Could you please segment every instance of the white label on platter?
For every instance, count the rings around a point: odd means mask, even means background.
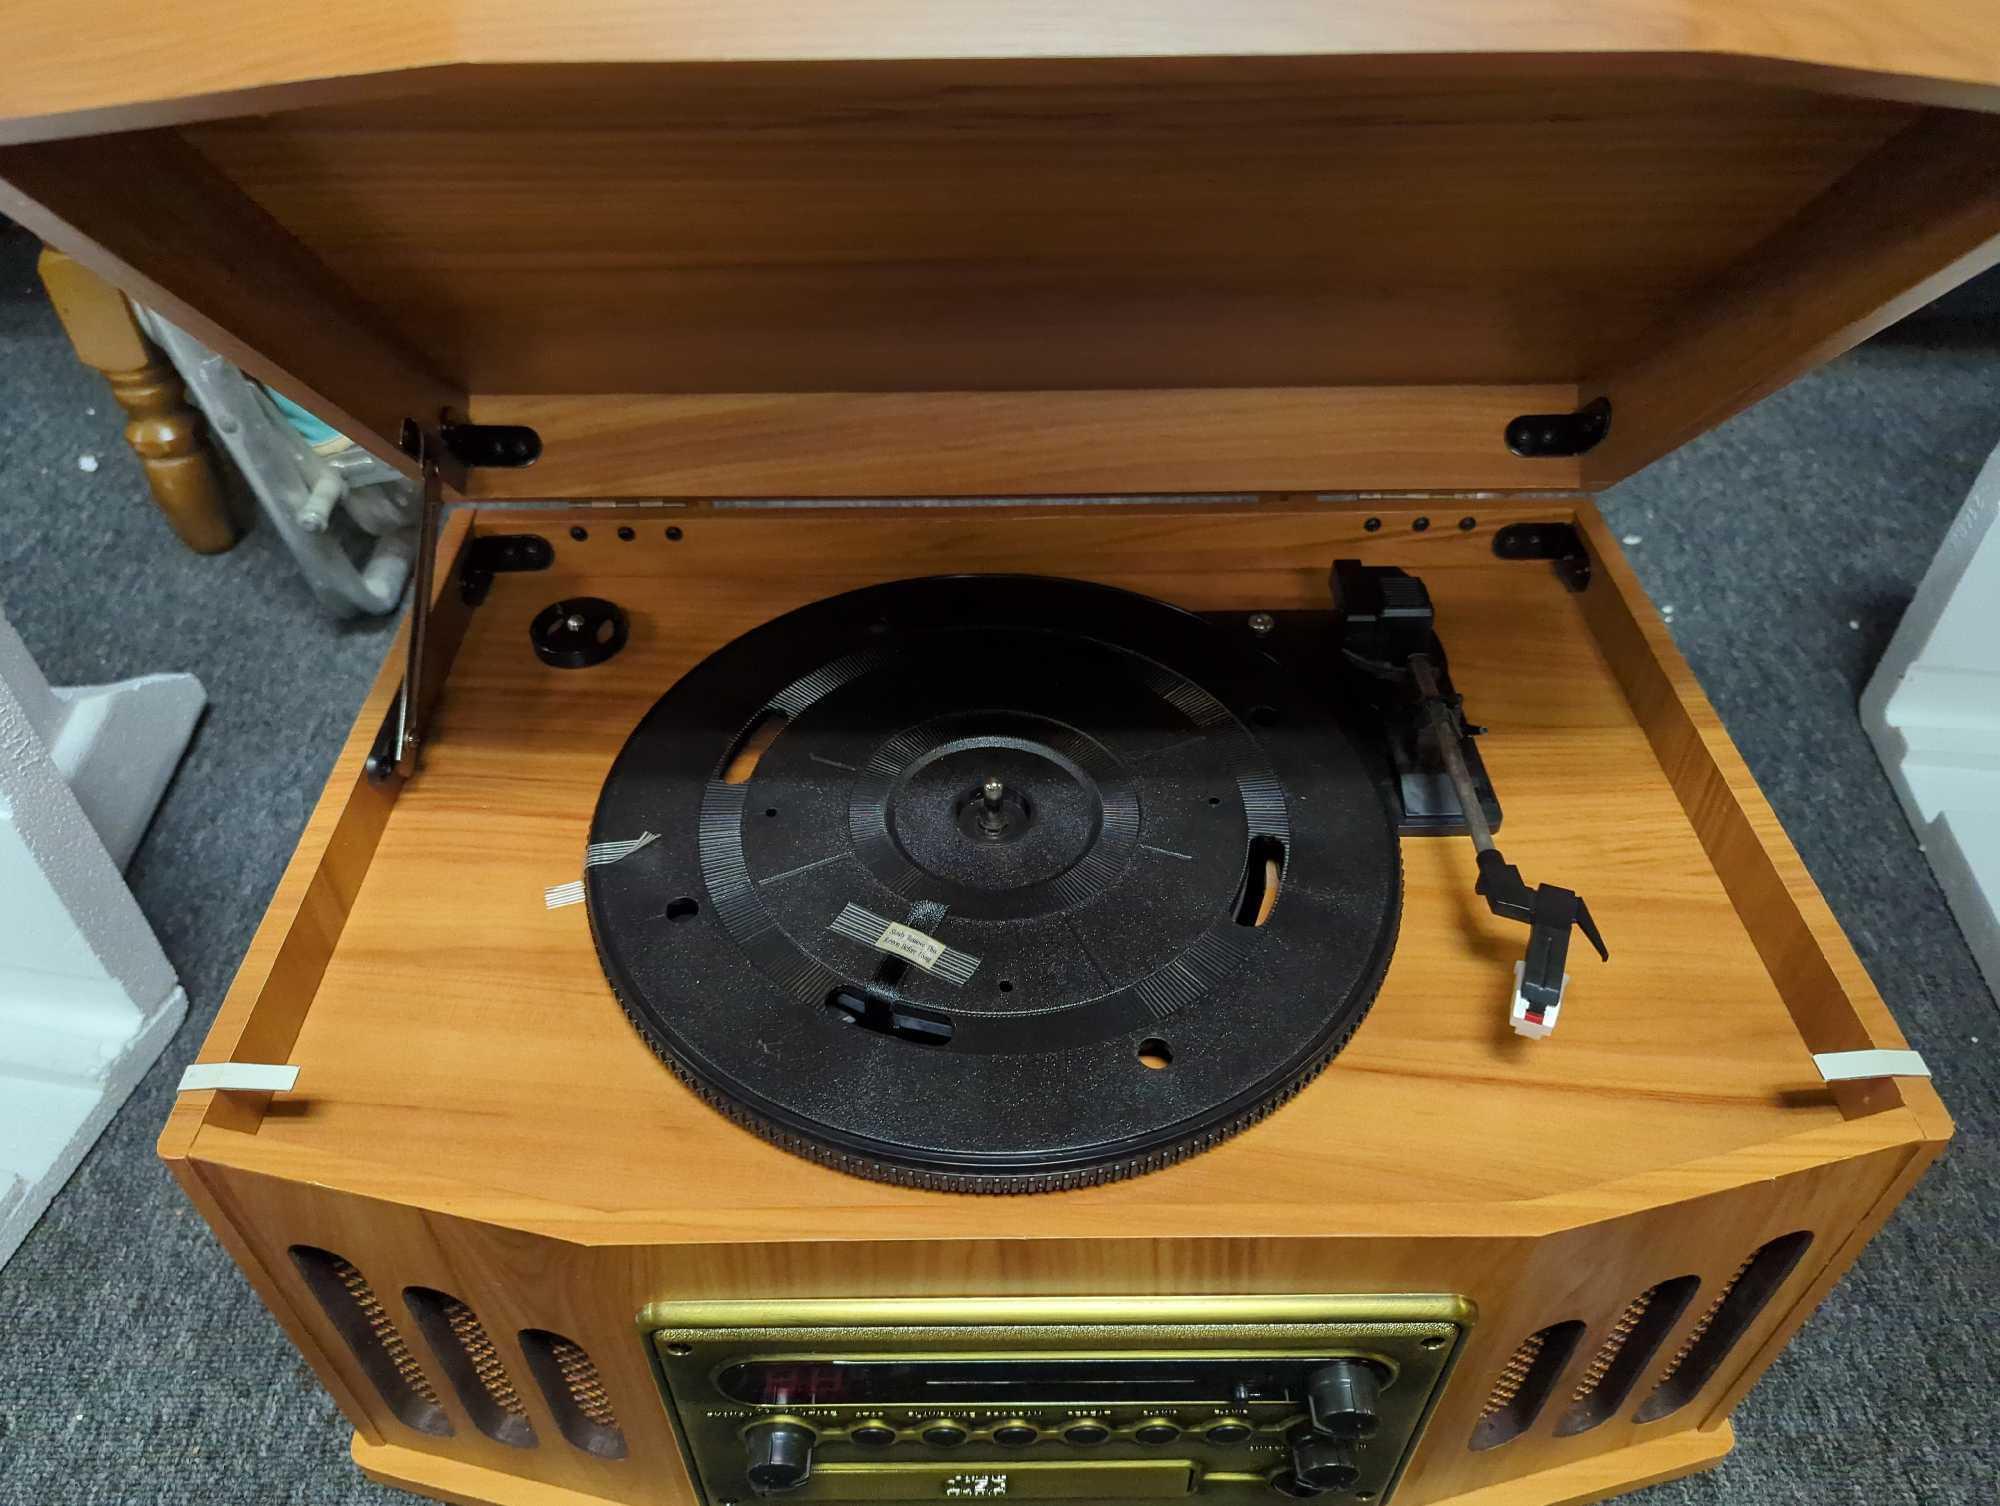
[[[878,949],[900,956],[926,970],[933,970],[948,949],[944,943],[903,923],[893,921],[887,924],[873,943]]]
[[[831,924],[830,929],[851,939],[907,961],[961,988],[979,968],[979,959],[954,948],[927,933],[905,923],[893,921],[849,902]]]

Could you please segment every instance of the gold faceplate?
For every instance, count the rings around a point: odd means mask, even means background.
[[[1379,1431],[1354,1451],[1360,1477],[1351,1489],[1324,1498],[1386,1501],[1409,1456],[1475,1314],[1456,1296],[1331,1295],[1258,1298],[962,1299],[652,1304],[639,1317],[688,1466],[707,1506],[744,1506],[754,1498],[745,1475],[745,1429],[782,1415],[815,1433],[811,1478],[774,1500],[801,1502],[946,1500],[969,1496],[1081,1501],[1198,1496],[1243,1504],[1281,1501],[1270,1482],[1290,1461],[1286,1435],[1305,1415],[1295,1397],[1192,1394],[1160,1377],[1294,1371],[1303,1360],[1367,1359],[1384,1375]],[[842,1389],[869,1360],[905,1367],[900,1375],[1012,1376],[1010,1395],[955,1403],[882,1378],[868,1383],[891,1394],[849,1395]],[[733,1366],[770,1364],[802,1386],[828,1385],[830,1395],[745,1395]],[[1075,1361],[1088,1361],[1097,1396],[1067,1395],[1057,1372],[1078,1373]]]

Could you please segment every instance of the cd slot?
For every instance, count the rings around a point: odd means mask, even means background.
[[[914,1405],[1018,1405],[1025,1401],[1057,1397],[1070,1404],[1192,1402],[1303,1402],[1305,1374],[1333,1358],[1330,1354],[1277,1357],[1260,1360],[1218,1356],[1142,1355],[1084,1358],[1044,1353],[983,1358],[784,1358],[750,1360],[725,1367],[715,1379],[719,1390],[732,1400],[757,1406],[864,1405],[898,1402]]]

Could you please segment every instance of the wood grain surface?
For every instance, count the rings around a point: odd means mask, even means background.
[[[1190,60],[1355,57],[1376,64],[1459,62],[1475,75],[1570,61],[1585,74],[1716,73],[1968,105],[2000,99],[2000,67],[1985,14],[1959,0],[1758,0],[1612,0],[1583,9],[1507,0],[1479,4],[1366,0],[1335,6],[1256,0],[1226,7],[1113,0],[1082,6],[1046,0],[871,0],[807,7],[686,0],[587,0],[558,12],[526,0],[349,0],[301,34],[294,12],[266,0],[224,0],[184,13],[118,0],[81,12],[50,0],[18,0],[9,10],[10,67],[0,74],[0,129],[15,139],[129,128],[293,106],[302,100],[449,86],[459,76],[529,64],[835,62],[857,59],[954,60],[994,65],[1101,57],[1165,71]]]
[[[1504,443],[1506,424],[1522,413],[1569,411],[1577,403],[1574,385],[1235,390],[540,396],[502,395],[475,399],[470,414],[480,422],[529,424],[544,437],[544,457],[530,469],[471,472],[468,491],[477,500],[541,500],[555,497],[894,498],[1345,490],[1483,489],[1570,490],[1581,482],[1577,457],[1515,457]]]
[[[1727,1427],[1720,1406],[1761,1369],[1768,1340],[1790,1330],[1844,1264],[1840,1245],[1897,1188],[1913,1157],[1909,1142],[1817,1159],[1764,1152],[1760,1177],[1728,1191],[1696,1193],[1690,1176],[1679,1199],[1641,1210],[1607,1197],[1591,1223],[1538,1236],[1493,1236],[1454,1209],[1434,1209],[1424,1230],[1299,1232],[1296,1224],[1237,1234],[1238,1206],[1185,1208],[1185,1236],[1157,1239],[1127,1221],[1070,1218],[1076,1199],[996,1200],[1012,1211],[1007,1232],[942,1231],[920,1239],[869,1227],[872,1209],[843,1201],[815,1203],[765,1227],[765,1237],[659,1244],[636,1232],[630,1242],[578,1245],[463,1214],[408,1205],[389,1182],[371,1197],[316,1183],[306,1166],[252,1172],[237,1153],[250,1138],[222,1130],[213,1155],[191,1163],[220,1216],[253,1253],[252,1280],[305,1330],[308,1353],[356,1406],[365,1437],[501,1475],[489,1500],[506,1502],[524,1479],[641,1506],[686,1506],[692,1496],[633,1316],[649,1301],[787,1297],[1227,1295],[1247,1293],[1456,1292],[1477,1306],[1477,1321],[1397,1497],[1408,1506],[1521,1480],[1521,1502],[1565,1499],[1562,1491],[1528,1481],[1550,1469],[1609,1488],[1639,1482],[1660,1440]],[[609,1462],[561,1445],[538,1393],[522,1388],[542,1446],[525,1452],[481,1436],[447,1387],[436,1386],[455,1433],[445,1440],[413,1432],[388,1411],[292,1270],[287,1248],[301,1242],[352,1260],[399,1318],[402,1288],[421,1284],[471,1303],[515,1376],[524,1374],[517,1334],[531,1327],[565,1334],[591,1353],[628,1444],[628,1458]],[[1746,1256],[1770,1238],[1803,1230],[1816,1236],[1803,1261],[1691,1405],[1652,1424],[1631,1419],[1646,1382],[1613,1419],[1586,1433],[1556,1438],[1551,1425],[1593,1350],[1636,1294],[1660,1280],[1692,1274],[1701,1290],[1664,1337],[1662,1366]],[[1484,1453],[1466,1448],[1494,1378],[1525,1335],[1568,1319],[1585,1323],[1588,1335],[1557,1380],[1557,1403],[1518,1441]],[[639,1170],[674,1188],[687,1214],[734,1191],[728,1172],[684,1144],[675,1169]],[[472,1471],[438,1466],[437,1477],[483,1484]]]
[[[1589,374],[1582,385],[1584,400],[1615,394],[1617,418],[1607,439],[1582,458],[1583,482],[1592,489],[1609,486],[2000,260],[2000,116],[1931,112],[1905,128],[1750,253]]]
[[[407,471],[398,434],[449,409],[545,429],[542,466],[472,478],[472,495],[490,498],[1226,491],[1559,490],[1613,482],[1999,256],[1994,117],[1716,75],[1594,73],[1580,60],[1284,58],[1017,61],[976,69],[941,61],[505,69],[408,97],[328,103],[204,124],[0,147],[0,206],[54,244]],[[1614,403],[1610,438],[1585,458],[1522,459],[1504,443],[1506,422],[1603,394]]]
[[[1714,1430],[1687,1429],[1617,1453],[1592,1457],[1449,1497],[1448,1506],[1586,1506],[1614,1495],[1712,1468],[1734,1447],[1734,1432],[1726,1423]],[[371,1444],[357,1437],[352,1452],[357,1466],[373,1480],[459,1506],[588,1506],[604,1498],[391,1444]]]
[[[1240,64],[1136,78],[1128,66],[976,79],[943,66],[705,72],[668,88],[646,68],[586,69],[392,104],[317,109],[190,130],[197,147],[468,390],[484,393],[719,393],[1303,387],[1572,381],[1661,317],[1667,305],[1744,254],[1910,118],[1910,108],[1721,82],[1317,75],[1308,68]],[[447,191],[411,193],[411,163]]]
[[[1547,1199],[1842,1123],[1842,1108],[1814,1074],[1791,1010],[1681,801],[1577,598],[1546,568],[1491,559],[1492,510],[1468,532],[1446,525],[1418,534],[1405,503],[1373,534],[1347,509],[896,511],[867,526],[840,514],[626,512],[604,515],[581,542],[556,528],[557,567],[545,574],[501,577],[472,620],[450,677],[424,774],[396,800],[292,1049],[314,1087],[262,1123],[256,1139],[271,1154],[376,1160],[421,1120],[425,1152],[398,1172],[538,1207],[537,1218],[639,1219],[707,1238],[835,1193],[844,1205],[969,1232],[1006,1215],[1003,1203],[948,1199],[829,1177],[725,1124],[670,1081],[610,1001],[580,909],[542,911],[541,888],[572,875],[604,771],[645,707],[707,650],[783,609],[854,584],[941,568],[1064,569],[1206,609],[1323,606],[1325,561],[1345,550],[1424,569],[1474,717],[1496,728],[1485,749],[1508,810],[1508,853],[1532,878],[1546,874],[1587,894],[1617,954],[1610,967],[1583,960],[1562,1040],[1541,1048],[1510,1035],[1503,1010],[1519,928],[1489,917],[1471,896],[1462,842],[1407,841],[1404,934],[1378,1009],[1320,1086],[1236,1142],[1162,1175],[1090,1192],[1074,1201],[1165,1233],[1185,1210],[1322,1185],[1336,1144],[1343,1205],[1322,1211],[1331,1226],[1356,1208]],[[587,589],[629,603],[633,640],[602,673],[555,672],[528,653],[525,624],[549,599]],[[596,1150],[606,1136],[640,1147],[704,1143],[704,1160],[739,1196],[698,1214],[665,1214],[646,1181]],[[1510,1130],[1525,1119],[1552,1129],[1524,1144]],[[369,1044],[390,1037],[404,1048],[386,1062]]]
[[[354,296],[311,250],[261,210],[170,130],[106,139],[0,149],[0,210],[149,308],[161,313],[256,378],[270,382],[324,420],[410,474],[416,466],[396,445],[404,418],[431,423],[444,408],[464,408],[463,392],[442,380],[372,306]]]

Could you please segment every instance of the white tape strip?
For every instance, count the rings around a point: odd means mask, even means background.
[[[221,1089],[226,1090],[283,1092],[293,1090],[300,1070],[294,1065],[224,1062],[192,1064],[185,1069],[178,1087],[179,1092]]]
[[[1823,1079],[1830,1082],[1874,1079],[1889,1077],[1931,1077],[1931,1072],[1918,1052],[1911,1050],[1869,1049],[1852,1051],[1814,1054],[1813,1060]]]
[[[659,839],[659,833],[646,832],[635,838],[594,843],[587,847],[583,866],[586,870],[618,862]],[[550,910],[584,902],[585,894],[582,880],[575,880],[545,888],[545,907]]]
[[[585,867],[589,868],[617,862],[659,839],[659,834],[647,832],[636,838],[592,844],[586,848]]]
[[[925,933],[903,923],[891,921],[850,902],[828,927],[834,932],[908,961],[962,988],[980,966],[980,959],[952,948]]]

